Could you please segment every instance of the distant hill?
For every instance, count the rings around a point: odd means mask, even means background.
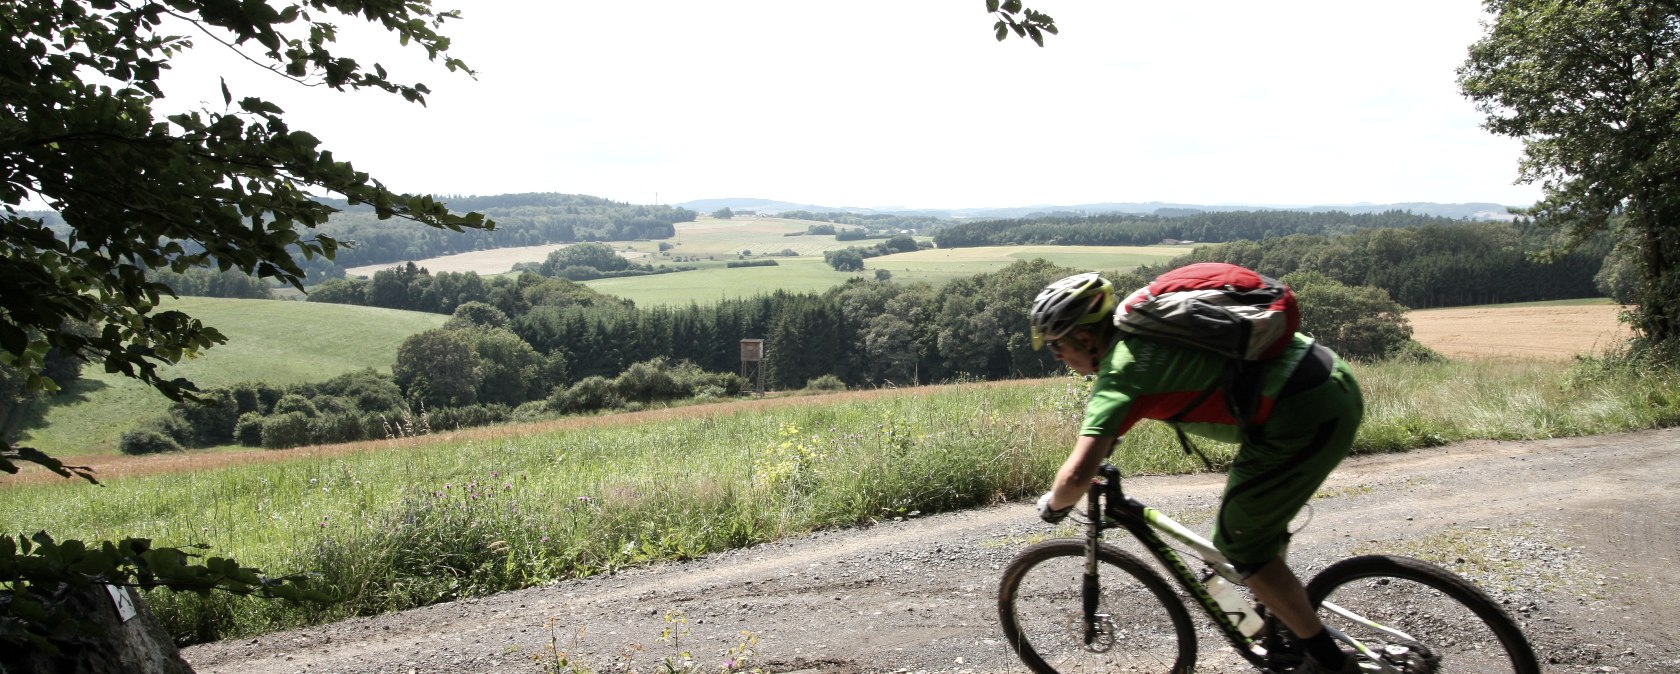
[[[929,216],[956,219],[1014,219],[1047,216],[1089,215],[1108,213],[1182,215],[1199,212],[1262,211],[1293,211],[1316,212],[1338,211],[1354,214],[1374,213],[1399,210],[1423,215],[1476,220],[1510,220],[1509,206],[1493,203],[1471,203],[1449,204],[1422,202],[1379,204],[1302,205],[1298,206],[1231,204],[1208,205],[1160,202],[1114,202],[1068,205],[1041,205],[1001,208],[914,209],[890,207],[841,207],[794,203],[760,198],[723,198],[695,200],[676,205],[682,208],[705,213],[727,207],[734,211],[753,211],[765,214],[774,214],[787,211],[842,212]]]

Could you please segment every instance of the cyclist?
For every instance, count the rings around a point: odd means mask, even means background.
[[[1030,312],[1032,346],[1048,346],[1057,360],[1078,373],[1096,376],[1078,441],[1057,474],[1053,489],[1038,500],[1039,515],[1048,522],[1059,522],[1084,497],[1101,464],[1135,423],[1141,419],[1176,420],[1184,432],[1241,445],[1230,469],[1211,541],[1245,575],[1252,594],[1301,639],[1307,656],[1295,673],[1359,672],[1356,661],[1337,646],[1311,608],[1302,584],[1283,559],[1289,523],[1337,464],[1346,456],[1364,412],[1361,392],[1347,364],[1327,348],[1298,332],[1284,351],[1246,382],[1258,386],[1258,398],[1243,426],[1226,403],[1226,391],[1203,395],[1216,387],[1237,388],[1227,376],[1229,360],[1214,352],[1128,335],[1113,325],[1117,302],[1114,285],[1094,272],[1056,280],[1037,295]]]

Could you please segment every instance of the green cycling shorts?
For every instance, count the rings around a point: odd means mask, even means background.
[[[1363,416],[1364,405],[1361,391],[1348,365],[1337,356],[1328,378],[1323,383],[1278,400],[1267,422],[1249,429],[1230,469],[1212,539],[1217,549],[1248,572],[1278,557],[1288,543],[1288,525],[1333,470],[1347,456]]]

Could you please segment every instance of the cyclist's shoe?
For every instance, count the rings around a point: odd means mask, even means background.
[[[1308,656],[1304,658],[1300,665],[1290,671],[1290,674],[1362,674],[1363,670],[1359,665],[1359,658],[1352,654],[1344,652],[1344,664],[1339,668],[1333,668],[1321,663],[1315,658]]]

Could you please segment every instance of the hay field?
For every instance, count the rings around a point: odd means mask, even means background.
[[[1567,360],[1578,354],[1601,353],[1625,340],[1630,334],[1629,328],[1618,321],[1619,305],[1602,301],[1593,303],[1531,303],[1420,310],[1407,313],[1417,341],[1452,359],[1512,359]]]

